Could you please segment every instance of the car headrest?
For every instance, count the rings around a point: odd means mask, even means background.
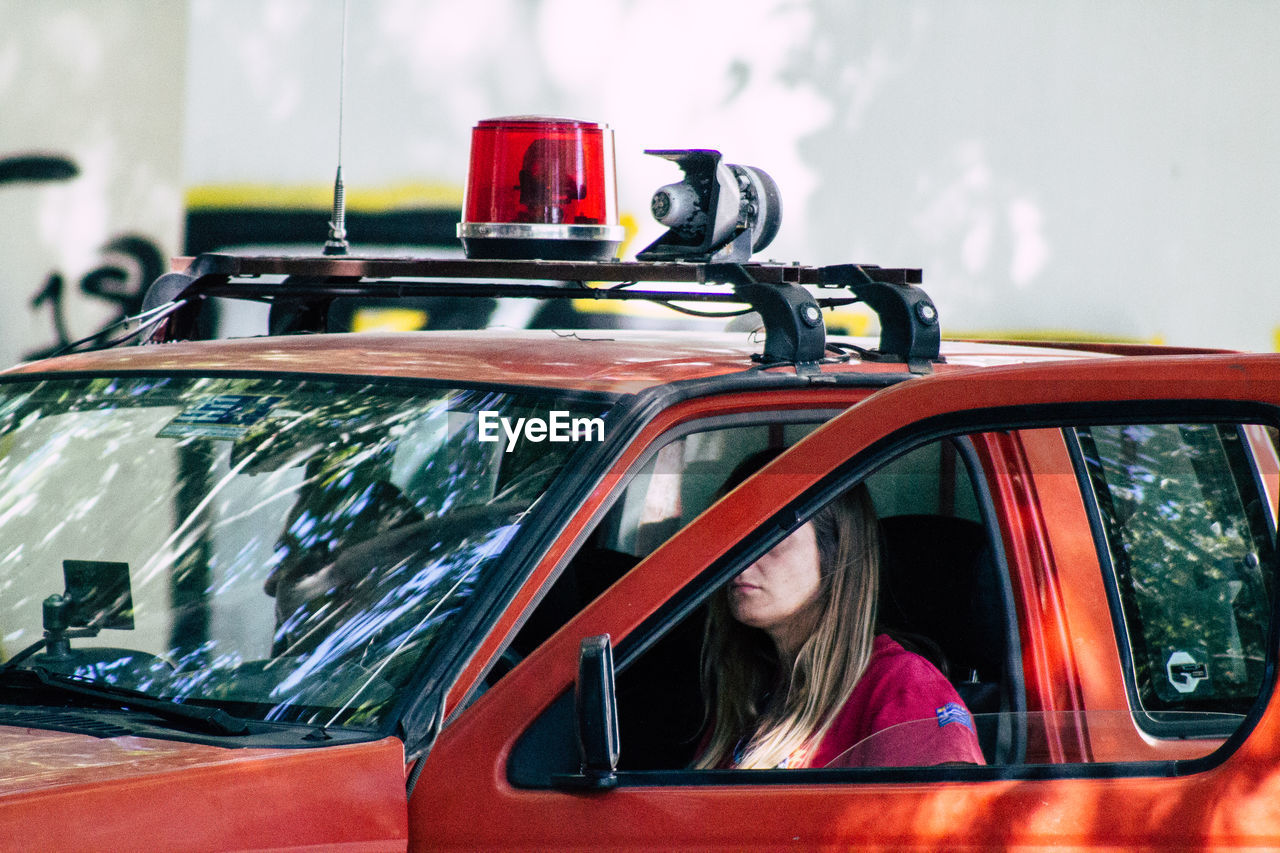
[[[1003,661],[1003,608],[984,527],[975,521],[949,516],[919,514],[881,518],[882,548],[880,623],[885,629],[896,629],[925,636],[936,642],[948,656],[955,676],[963,679],[971,668],[986,673]]]

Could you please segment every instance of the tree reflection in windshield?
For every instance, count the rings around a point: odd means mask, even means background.
[[[233,703],[233,713],[277,720],[376,726],[393,698],[520,529],[522,519],[577,446],[571,442],[481,442],[477,430],[478,413],[545,418],[552,408],[592,417],[600,411],[560,400],[488,391],[290,378],[136,377],[5,383],[0,389],[0,630],[5,658],[41,635],[42,599],[63,591],[62,560],[102,560],[128,564],[137,627],[74,642],[72,659],[32,661],[181,701]]]

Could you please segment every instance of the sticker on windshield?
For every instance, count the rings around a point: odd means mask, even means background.
[[[227,394],[209,397],[189,406],[160,430],[157,436],[169,438],[180,438],[193,436],[226,439],[236,439],[241,437],[253,426],[265,418],[283,397]]]

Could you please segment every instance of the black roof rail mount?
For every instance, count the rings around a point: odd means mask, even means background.
[[[201,310],[210,298],[237,298],[272,303],[272,333],[324,330],[331,301],[339,298],[486,297],[637,299],[666,303],[673,301],[747,303],[762,316],[766,331],[763,364],[814,364],[823,358],[827,347],[821,309],[862,302],[878,315],[881,329],[879,346],[870,357],[905,363],[915,370],[928,370],[930,362],[939,361],[940,333],[937,309],[919,285],[922,271],[852,264],[819,267],[772,263],[697,263],[691,262],[488,260],[452,258],[365,258],[349,256],[257,257],[214,253],[197,256],[184,271],[165,274],[153,282],[144,299],[143,316],[161,316],[143,342],[162,342],[199,339]],[[632,286],[641,282],[696,285],[719,284],[732,286],[732,292],[691,287],[678,290],[644,290]],[[828,289],[847,290],[849,296],[827,297],[814,295]],[[588,287],[585,282],[615,282],[613,287]],[[286,276],[282,281],[262,281],[262,276]]]

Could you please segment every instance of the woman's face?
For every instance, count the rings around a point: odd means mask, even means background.
[[[783,650],[795,651],[813,629],[819,611],[821,582],[820,561],[814,525],[810,522],[803,525],[748,567],[730,583],[728,599],[733,618],[744,624],[766,631]]]

